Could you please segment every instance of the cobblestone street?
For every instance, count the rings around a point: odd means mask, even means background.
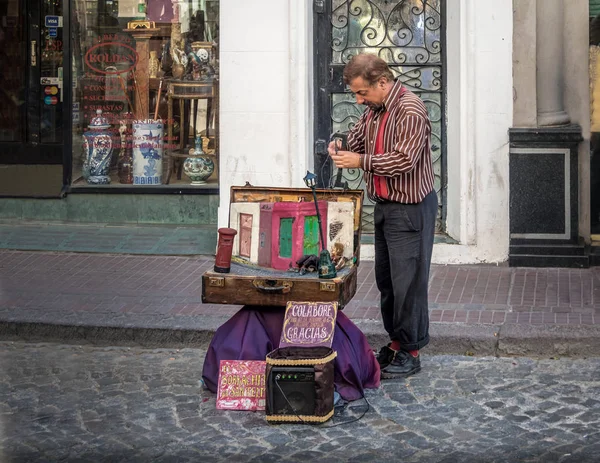
[[[103,347],[5,342],[0,344],[0,462],[149,462],[153,461],[194,462],[345,461],[462,462],[600,462],[600,359],[544,359],[441,356],[423,356],[424,371],[408,380],[385,382],[379,390],[367,391],[370,408],[361,420],[345,424],[363,414],[367,405],[361,400],[339,409],[333,420],[321,426],[293,425],[268,425],[261,412],[224,412],[215,410],[215,395],[203,390],[199,379],[205,351],[198,349],[146,349],[121,347]]]

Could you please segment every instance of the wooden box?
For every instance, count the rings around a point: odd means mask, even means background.
[[[231,188],[229,227],[237,230],[233,245],[230,273],[218,273],[211,269],[204,274],[202,280],[202,299],[203,303],[285,307],[288,301],[338,302],[340,310],[348,303],[356,292],[357,278],[357,268],[360,258],[361,216],[364,192],[360,190],[316,190],[324,239],[328,249],[333,256],[343,255],[335,279],[320,279],[318,271],[302,273],[296,262],[306,255],[319,255],[321,250],[318,223],[312,190],[307,188],[273,188],[246,186]]]

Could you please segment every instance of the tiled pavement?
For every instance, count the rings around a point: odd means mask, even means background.
[[[27,325],[128,328],[167,330],[212,330],[238,310],[238,306],[203,304],[201,300],[201,275],[213,265],[212,257],[69,253],[0,250],[0,333],[16,334]],[[591,333],[586,342],[597,344],[590,352],[600,349],[600,288],[600,269],[513,268],[487,265],[467,266],[447,266],[433,265],[430,280],[430,317],[432,324],[432,339],[450,330],[449,336],[468,338],[474,329],[478,334],[463,347],[477,351],[477,338],[498,337],[501,331],[515,338],[530,336],[530,347],[537,344],[539,335],[563,340],[576,333]],[[365,261],[359,267],[357,293],[344,312],[361,327],[382,336],[373,262]],[[559,348],[568,354],[570,349],[563,346]]]
[[[1,305],[4,309],[35,308],[54,311],[95,312],[120,314],[185,315],[191,316],[208,315],[230,316],[238,310],[239,306],[203,304],[201,300],[201,275],[212,267],[213,259],[209,257],[150,256],[14,251],[0,251]],[[600,269],[512,268],[505,266],[451,266],[433,265],[430,280],[430,306],[432,322],[495,324],[512,323],[587,325],[600,325]],[[378,302],[380,297],[375,284],[373,261],[365,261],[359,265],[357,293],[344,312],[353,319],[380,319]]]

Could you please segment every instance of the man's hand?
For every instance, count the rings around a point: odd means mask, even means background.
[[[334,162],[337,168],[361,168],[360,159],[360,154],[348,151],[342,151],[337,149],[333,140],[328,147],[328,152],[330,156]]]

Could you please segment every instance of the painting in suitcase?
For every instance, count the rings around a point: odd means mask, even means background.
[[[337,277],[327,280],[320,278],[317,269],[319,255],[322,249],[318,217],[311,189],[243,187],[232,187],[229,215],[229,227],[237,231],[233,244],[230,273],[225,274],[208,271],[203,277],[203,301],[210,303],[275,306],[285,307],[288,301],[299,300],[331,302],[337,301],[342,308],[352,297],[356,289],[356,268],[359,262],[360,238],[360,215],[362,210],[363,192],[359,190],[316,190],[323,239],[336,267]]]

